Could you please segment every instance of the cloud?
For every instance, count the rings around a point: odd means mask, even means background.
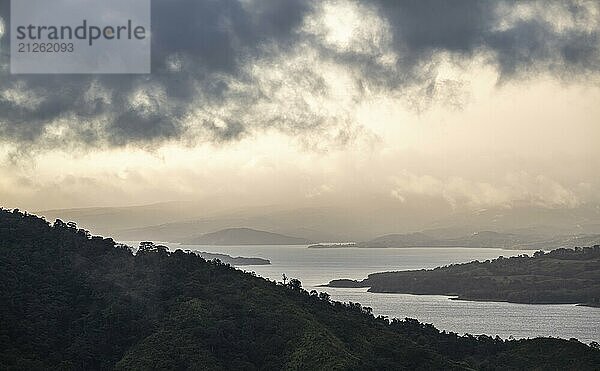
[[[394,185],[391,191],[391,196],[403,202],[413,196],[423,196],[443,199],[453,208],[466,208],[475,209],[494,207],[511,207],[517,204],[524,204],[550,208],[573,208],[578,206],[582,203],[577,191],[566,188],[558,182],[543,175],[532,175],[523,171],[514,173],[507,173],[503,179],[494,183],[470,180],[459,176],[452,176],[445,178],[436,177],[431,175],[418,175],[406,172],[392,178]]]
[[[379,0],[381,15],[387,18],[392,30],[394,47],[399,54],[401,62],[409,72],[419,74],[422,61],[443,50],[468,59],[480,51],[490,53],[491,62],[498,67],[503,77],[509,78],[521,72],[540,72],[545,69],[557,73],[574,73],[597,72],[600,68],[598,13],[599,3],[592,1],[478,1],[460,0],[449,3],[433,0],[405,1]]]
[[[9,75],[8,70],[8,35],[0,30],[0,120],[0,140],[22,149],[91,148],[134,146],[150,148],[174,141],[192,145],[200,141],[222,143],[271,129],[296,137],[309,146],[323,147],[322,142],[344,144],[362,133],[350,111],[370,91],[415,92],[412,97],[417,107],[430,105],[432,96],[440,95],[452,106],[460,107],[463,100],[460,81],[437,80],[440,65],[448,62],[460,64],[482,55],[497,68],[502,79],[511,79],[524,74],[550,73],[558,77],[581,77],[600,71],[598,3],[581,1],[536,2],[440,1],[425,0],[403,1],[380,0],[373,2],[278,0],[154,0],[152,12],[153,43],[152,75],[143,76]],[[0,19],[8,19],[8,0],[0,3]],[[341,86],[337,78],[347,78],[347,84]]]

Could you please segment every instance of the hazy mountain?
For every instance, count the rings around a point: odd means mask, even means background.
[[[208,233],[202,235],[182,242],[186,244],[205,245],[300,245],[313,243],[305,238],[293,237],[280,234],[257,230],[249,228],[228,228],[216,232]]]
[[[382,248],[383,247],[411,247],[438,246],[440,241],[425,234],[421,233],[412,233],[408,234],[391,234],[378,237],[372,240],[361,243],[357,246],[362,247]]]
[[[595,234],[593,235],[562,236],[549,239],[545,239],[521,244],[515,247],[522,249],[539,249],[546,250],[564,247],[568,248],[588,246],[592,246],[600,244],[600,234]]]
[[[476,232],[467,236],[454,239],[448,239],[447,241],[453,245],[462,245],[466,247],[488,247],[511,248],[515,247],[517,245],[529,242],[534,238],[532,237],[506,233],[500,233],[492,231],[482,231],[480,232]]]
[[[501,233],[490,231],[482,231],[469,234],[465,236],[452,238],[436,238],[426,233],[393,234],[382,236],[359,244],[360,247],[488,247],[509,249],[518,247],[522,248],[531,242],[538,241],[535,237],[518,235],[510,233]]]
[[[208,208],[205,202],[197,201],[193,202],[167,202],[137,206],[111,207],[101,207],[66,209],[46,210],[34,212],[49,221],[57,219],[76,222],[78,226],[89,230],[93,233],[116,236],[122,239],[139,240],[148,239],[152,240],[171,241],[237,225],[245,225],[243,222],[255,215],[267,214],[275,212],[281,209],[280,207],[265,205],[258,207],[250,207],[233,209],[214,206]],[[123,238],[119,235],[119,231],[123,232]],[[158,238],[157,236],[163,237],[167,236],[170,238]],[[144,231],[138,234],[137,230]]]
[[[192,220],[116,230],[113,234],[122,240],[131,240],[148,239],[173,242],[192,239],[200,234],[207,233],[217,230],[231,228],[243,225],[253,229],[262,230],[267,230],[286,235],[299,236],[312,241],[334,241],[345,240],[349,238],[342,233],[335,233],[344,229],[341,227],[342,221],[328,231],[325,227],[328,221],[335,224],[336,216],[343,213],[324,208],[318,209],[273,210],[268,208],[264,210],[249,209],[223,213],[209,217]]]
[[[296,236],[317,242],[369,241],[388,234],[404,234],[407,239],[416,237],[417,241],[405,241],[409,243],[428,243],[427,239],[460,239],[481,231],[495,231],[499,233],[517,235],[525,240],[516,243],[553,239],[557,236],[600,234],[600,210],[595,204],[568,209],[554,209],[526,206],[511,208],[501,208],[472,211],[456,211],[438,206],[433,202],[425,207],[410,203],[399,205],[377,198],[368,200],[361,206],[315,206],[299,208],[269,205],[231,209],[206,209],[201,202],[186,203],[175,202],[133,207],[74,209],[43,211],[38,213],[51,221],[57,218],[67,221],[75,221],[78,225],[95,233],[114,236],[121,240],[152,240],[173,242],[187,240],[205,233],[241,226],[259,230],[266,230],[285,235]],[[407,236],[421,230],[426,236]],[[478,239],[487,242],[481,236],[469,238],[474,242]]]
[[[436,238],[424,233],[398,234],[385,235],[363,243],[359,244],[360,247],[367,247],[371,248],[380,247],[479,247],[502,248],[513,248],[518,245],[526,244],[534,241],[533,237],[487,231],[482,231],[456,238]]]
[[[216,208],[206,209],[201,202],[188,203],[174,202],[143,206],[108,208],[90,208],[41,211],[36,213],[51,221],[57,218],[67,221],[74,221],[80,226],[98,234],[111,235],[121,240],[138,240],[179,241],[221,229],[243,226],[260,230],[267,230],[287,235],[297,235],[313,241],[333,242],[364,241],[387,233],[403,233],[421,229],[432,220],[432,215],[441,216],[451,216],[451,208],[433,203],[422,202],[390,203],[388,197],[362,199],[360,205],[346,205],[345,201],[337,204],[304,206],[274,205],[243,207],[236,209]]]
[[[592,246],[600,243],[600,234],[588,235],[577,235],[557,236],[549,238],[537,235],[523,235],[508,233],[502,233],[491,231],[483,231],[474,233],[460,237],[444,238],[440,236],[452,234],[448,232],[442,233],[437,233],[437,237],[433,237],[431,232],[427,231],[422,233],[400,234],[393,234],[381,236],[369,241],[363,242],[358,244],[359,247],[381,248],[422,247],[482,247],[533,250],[548,250],[563,247],[573,247]]]
[[[532,235],[550,237],[558,235],[577,234],[589,234],[600,233],[600,205],[588,204],[573,208],[549,208],[538,206],[531,206],[525,205],[508,208],[490,208],[467,212],[463,211],[455,213],[448,217],[440,218],[420,230],[464,230],[470,228],[472,232],[487,230],[524,235]]]
[[[35,212],[36,215],[43,216],[46,220],[51,221],[58,219],[65,221],[74,221],[81,227],[85,228],[96,234],[111,235],[114,231],[122,229],[140,227],[170,222],[187,220],[201,217],[203,213],[200,205],[180,202],[168,202],[149,205],[121,207],[101,207],[68,209],[46,210]]]

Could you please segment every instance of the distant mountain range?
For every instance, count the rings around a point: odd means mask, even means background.
[[[257,230],[249,228],[229,228],[206,234],[184,241],[182,243],[193,245],[301,245],[313,243],[305,238],[292,237],[280,234]]]
[[[506,249],[538,250],[551,249],[562,247],[591,246],[600,243],[600,234],[588,235],[564,236],[560,236],[549,238],[527,235],[521,235],[510,233],[501,233],[490,231],[482,231],[473,233],[465,236],[452,238],[436,238],[424,232],[404,234],[391,234],[379,237],[366,242],[358,243],[358,247],[441,247],[490,247]]]
[[[216,212],[212,210],[205,210],[200,204],[163,203],[147,206],[89,208],[38,211],[34,214],[45,217],[49,222],[58,219],[76,222],[78,226],[100,235],[111,235],[122,241],[149,240],[171,242],[180,242],[189,240],[203,234],[229,228],[246,227],[291,236],[300,236],[309,241],[337,241],[362,240],[374,235],[361,232],[362,218],[349,217],[348,210],[333,208],[298,208],[290,209],[272,206],[243,208]],[[358,231],[346,235],[345,230]]]
[[[590,246],[600,243],[600,234],[593,235],[563,236],[554,237],[550,239],[538,236],[524,235],[520,235],[508,233],[500,233],[492,231],[480,231],[465,236],[453,238],[439,238],[433,237],[425,233],[393,234],[382,236],[369,241],[358,244],[358,247],[373,248],[429,247],[474,247],[483,248],[528,249],[537,250],[563,247]]]
[[[201,202],[170,202],[143,206],[87,208],[41,211],[36,213],[50,221],[59,218],[65,221],[72,221],[95,234],[111,235],[122,241],[141,240],[205,243],[213,242],[241,244],[243,240],[234,236],[228,237],[225,242],[219,242],[219,236],[209,236],[213,232],[242,227],[285,236],[293,236],[301,240],[293,243],[367,241],[358,244],[363,247],[458,246],[476,246],[536,249],[548,249],[563,246],[587,245],[595,243],[600,232],[600,205],[588,205],[567,209],[556,209],[524,205],[511,208],[494,208],[471,211],[451,211],[431,205],[398,205],[379,199],[373,199],[361,206],[316,206],[300,208],[281,206],[258,206],[235,209],[205,208]]]
[[[488,231],[482,231],[456,238],[436,238],[423,233],[399,234],[393,234],[382,236],[366,242],[359,244],[360,247],[482,247],[505,248],[510,248],[535,241],[534,237]]]
[[[558,248],[563,247],[568,248],[588,246],[592,246],[600,244],[600,234],[594,234],[592,235],[561,236],[560,236],[546,240],[540,240],[522,244],[517,246],[519,249],[535,249],[537,250],[542,249],[546,250],[550,248]]]

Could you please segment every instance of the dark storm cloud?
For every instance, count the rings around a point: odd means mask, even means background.
[[[598,2],[568,1],[481,1],[463,0],[447,1],[425,0],[378,0],[380,14],[387,19],[392,30],[394,47],[399,52],[404,68],[417,67],[437,52],[443,51],[467,58],[478,52],[489,52],[504,78],[509,78],[520,72],[533,72],[547,69],[556,73],[575,73],[596,72],[600,71],[599,31],[596,18],[589,13],[588,5],[598,10]],[[527,17],[513,13],[518,6],[531,7],[534,14]],[[544,16],[553,16],[572,26],[561,29]],[[596,22],[592,29],[588,29],[592,22]]]
[[[261,47],[264,43],[273,42],[283,46],[292,44],[294,35],[292,31],[300,25],[305,14],[310,10],[309,2],[301,0],[262,0],[241,2],[234,0],[195,1],[191,0],[153,1],[152,16],[154,68],[162,69],[168,56],[178,53],[183,53],[208,70],[217,70],[227,72],[234,72],[244,60],[244,53],[249,57],[254,56],[261,51]]]
[[[77,140],[85,144],[105,143],[109,145],[148,144],[181,137],[185,132],[181,121],[195,102],[200,90],[206,104],[220,100],[229,87],[222,74],[243,77],[239,71],[241,66],[264,52],[264,45],[276,44],[282,47],[293,44],[294,30],[302,21],[305,13],[310,10],[308,2],[300,0],[235,1],[231,0],[197,1],[193,0],[154,0],[152,10],[153,55],[151,76],[13,75],[8,74],[8,34],[0,40],[2,72],[0,83],[0,139],[15,143],[55,146],[62,143],[48,142],[44,135],[48,124],[57,119],[74,120],[67,124],[73,135],[62,136],[66,141]],[[243,128],[240,123],[232,123],[231,128],[219,128],[209,122],[205,127],[212,136],[226,140],[238,137]],[[150,101],[140,106],[132,105],[130,97],[149,83]],[[8,0],[1,0],[0,17],[8,22],[10,12]],[[151,96],[154,88],[164,89],[165,100],[160,101]],[[95,89],[104,93],[99,97],[95,97]],[[180,64],[179,68],[172,68],[173,63]]]
[[[71,144],[95,146],[151,145],[192,135],[185,121],[191,111],[205,107],[228,106],[233,100],[238,110],[272,99],[248,72],[247,67],[262,60],[284,55],[302,43],[307,43],[320,53],[321,57],[349,66],[359,67],[369,82],[390,88],[426,82],[435,71],[430,62],[437,53],[444,52],[467,59],[480,52],[489,53],[491,62],[497,66],[503,78],[511,78],[519,74],[546,71],[560,75],[595,73],[600,69],[598,26],[588,27],[589,17],[584,6],[577,2],[542,3],[556,8],[576,27],[560,28],[542,16],[516,17],[501,28],[501,23],[517,5],[524,6],[530,3],[480,1],[382,0],[365,4],[376,7],[379,15],[390,25],[393,49],[399,57],[397,65],[391,67],[378,64],[371,54],[338,50],[302,30],[303,20],[314,16],[319,3],[301,0],[256,0],[252,1],[222,0],[154,0],[152,11],[152,75],[146,76],[9,75],[8,70],[8,34],[0,40],[0,139],[20,146],[57,147]],[[217,142],[237,139],[254,128],[275,127],[295,135],[319,131],[327,121],[301,107],[296,118],[282,112],[281,119],[254,117],[236,118],[232,114],[214,118],[208,113],[196,123],[207,139]],[[58,136],[46,136],[50,123],[63,120],[63,132]],[[8,0],[0,0],[0,17],[8,21]],[[232,93],[231,81],[250,88]],[[307,69],[305,80],[320,80]],[[326,89],[318,86],[319,94],[326,94]],[[316,61],[306,60],[307,67]]]

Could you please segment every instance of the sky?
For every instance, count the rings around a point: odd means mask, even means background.
[[[554,209],[569,209],[600,203],[600,3],[593,1],[406,1],[154,0],[152,11],[152,74],[139,76],[91,75],[10,75],[8,48],[8,1],[0,0],[0,205],[32,210],[101,206],[138,205],[169,201],[199,201],[208,207],[345,205],[359,210],[364,206],[407,205],[458,210],[476,210],[526,205]]]

